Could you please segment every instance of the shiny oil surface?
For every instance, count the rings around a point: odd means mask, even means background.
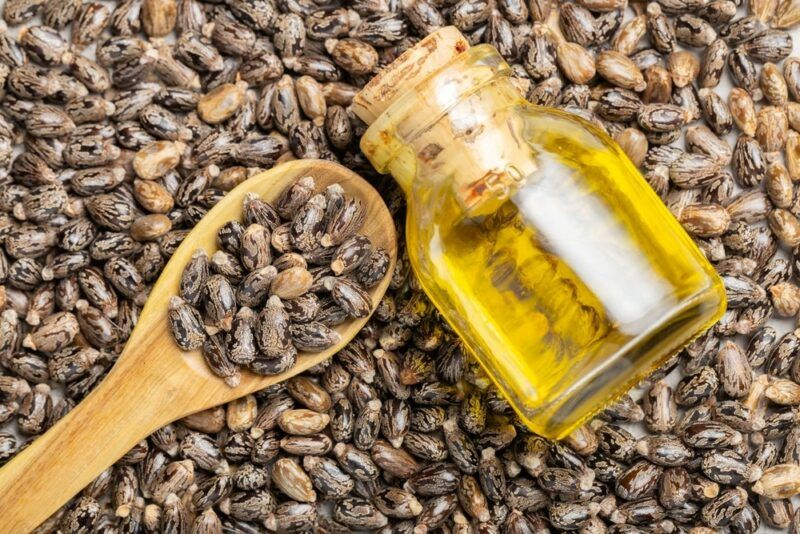
[[[406,235],[410,260],[425,291],[527,425],[541,435],[559,439],[604,408],[718,320],[725,311],[725,290],[711,265],[614,141],[596,126],[567,112],[534,106],[526,102],[508,80],[509,68],[494,49],[484,45],[471,48],[387,109],[362,137],[361,148],[376,168],[392,174],[405,191],[408,205]]]
[[[606,135],[587,123],[564,113],[526,106],[507,110],[496,120],[519,136],[536,169],[521,176],[511,160],[507,171],[517,175],[482,206],[467,208],[452,184],[465,181],[457,175],[414,181],[410,190],[407,235],[410,257],[422,284],[433,301],[532,430],[549,437],[562,437],[625,391],[717,320],[724,311],[724,291],[711,266],[622,152]]]

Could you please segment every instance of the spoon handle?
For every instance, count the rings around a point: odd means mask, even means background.
[[[100,385],[71,411],[0,470],[0,533],[26,533],[38,526],[138,442],[170,419],[170,405],[181,392],[150,372],[147,377],[141,377],[143,369],[126,364],[131,360],[119,362]]]

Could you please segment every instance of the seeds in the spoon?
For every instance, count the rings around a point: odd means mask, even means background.
[[[274,234],[268,230],[280,224],[280,216],[269,204],[249,195],[245,201],[245,214],[253,223],[245,229],[235,221],[221,226],[219,237],[220,243],[230,252],[216,251],[210,261],[202,251],[196,252],[188,263],[181,279],[181,295],[192,302],[203,304],[211,334],[218,329],[229,331],[228,353],[225,359],[234,367],[246,365],[259,374],[278,374],[294,365],[297,350],[319,352],[338,342],[339,335],[327,325],[314,320],[321,312],[318,297],[310,290],[329,292],[345,316],[364,317],[372,310],[371,297],[354,279],[331,276],[315,288],[314,277],[307,268],[306,260],[298,254],[274,252]],[[294,242],[306,240],[307,229],[311,229],[316,242],[328,222],[341,219],[343,211],[337,208],[326,212],[325,196],[313,194],[313,179],[304,178],[286,188],[277,204],[280,213],[293,214]],[[359,268],[373,254],[373,247],[367,236],[355,235],[337,247],[329,247],[334,275],[345,275]],[[336,193],[337,202],[351,218],[360,211],[361,201],[355,202],[339,188]],[[379,261],[367,275],[370,286],[385,273],[384,263]],[[272,296],[257,315],[246,307],[263,305],[268,293]],[[301,302],[313,297],[317,303],[309,308],[302,307]],[[184,331],[173,331],[186,338]],[[239,285],[234,293],[233,284]]]
[[[169,305],[170,309],[169,315],[173,336],[180,347],[184,350],[191,350],[199,348],[203,345],[205,334],[202,323],[202,318],[199,311],[179,297],[171,297]]]

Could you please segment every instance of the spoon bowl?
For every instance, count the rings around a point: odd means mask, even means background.
[[[344,347],[368,321],[369,317],[351,320],[335,328],[341,338],[338,343],[319,353],[299,353],[296,365],[288,371],[274,376],[260,376],[244,370],[239,385],[232,388],[208,369],[200,350],[185,352],[174,342],[167,320],[169,298],[178,294],[179,283],[184,267],[195,251],[201,248],[210,254],[217,249],[217,231],[226,221],[241,220],[243,201],[247,193],[254,193],[273,203],[285,187],[302,177],[313,176],[318,192],[334,182],[340,184],[347,194],[362,199],[367,210],[362,233],[370,238],[374,246],[385,248],[391,259],[387,273],[381,282],[369,290],[373,311],[387,289],[397,256],[395,231],[391,215],[376,190],[355,173],[335,163],[319,160],[299,160],[286,163],[250,178],[231,191],[195,226],[169,260],[151,291],[134,329],[117,361],[105,379],[79,405],[0,469],[0,532],[29,532],[41,523],[137,443],[165,424],[185,416],[241,397],[292,377],[327,359]]]

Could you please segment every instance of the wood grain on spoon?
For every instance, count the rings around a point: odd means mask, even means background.
[[[319,192],[331,183],[339,183],[347,193],[361,199],[368,208],[362,233],[369,237],[374,245],[386,249],[392,259],[386,278],[369,291],[374,309],[388,287],[396,258],[396,239],[392,218],[377,192],[362,178],[345,168],[327,161],[303,160],[287,163],[251,178],[226,195],[194,228],[168,262],[152,290],[137,324],[117,362],[102,383],[73,410],[0,470],[0,533],[24,533],[35,528],[138,442],[163,425],[192,413],[221,404],[287,379],[330,357],[350,341],[369,318],[349,321],[337,327],[342,341],[323,352],[299,355],[295,368],[280,375],[265,377],[243,372],[240,384],[232,389],[208,369],[200,351],[184,353],[175,343],[170,333],[167,318],[169,297],[178,294],[178,285],[184,266],[196,249],[202,248],[211,253],[217,249],[217,230],[228,221],[241,218],[243,199],[251,191],[273,202],[285,187],[302,176],[313,176]]]

